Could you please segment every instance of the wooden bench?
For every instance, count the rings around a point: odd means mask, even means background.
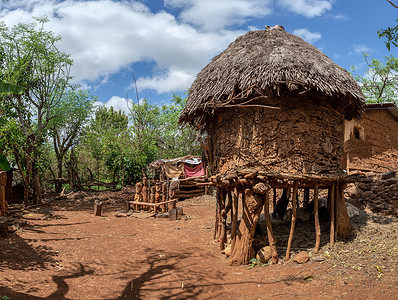
[[[154,208],[154,212],[156,213],[159,207],[163,205],[164,205],[164,210],[166,210],[166,204],[174,203],[178,201],[178,199],[172,199],[167,201],[155,203],[148,202],[130,201],[129,200],[130,207],[134,210],[139,210],[141,206],[152,207]]]

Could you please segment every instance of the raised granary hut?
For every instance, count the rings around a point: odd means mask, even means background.
[[[197,76],[189,91],[187,103],[178,122],[192,124],[206,136],[205,149],[213,176],[209,181],[218,188],[218,203],[215,236],[220,237],[220,248],[224,248],[225,236],[225,222],[227,214],[231,213],[232,226],[231,233],[232,246],[231,263],[235,265],[248,263],[251,257],[251,244],[259,216],[264,206],[269,242],[273,255],[273,263],[278,260],[269,212],[269,191],[274,189],[274,209],[275,205],[275,189],[293,190],[291,230],[286,255],[289,259],[296,215],[296,198],[298,189],[311,189],[317,209],[318,189],[328,190],[331,230],[330,237],[332,244],[336,235],[346,239],[350,234],[351,227],[342,195],[345,183],[345,176],[342,168],[344,121],[360,117],[364,104],[364,97],[359,86],[347,71],[334,63],[320,51],[300,38],[285,31],[282,26],[277,25],[266,30],[252,31],[238,38],[224,51],[213,59]],[[240,198],[243,205],[242,221],[237,229],[238,202]],[[319,247],[320,232],[317,228],[315,252]],[[317,226],[317,211],[315,211],[315,226]]]

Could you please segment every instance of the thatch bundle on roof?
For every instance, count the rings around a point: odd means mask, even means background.
[[[189,92],[188,101],[180,117],[180,123],[189,123],[200,128],[205,128],[207,123],[217,110],[244,103],[252,105],[262,103],[272,95],[291,94],[302,98],[315,95],[321,96],[326,101],[320,105],[328,104],[332,107],[339,108],[347,119],[359,116],[363,110],[364,98],[360,88],[350,74],[344,69],[336,64],[315,47],[300,38],[281,29],[272,29],[249,32],[237,38],[227,49],[213,59],[198,75]],[[249,102],[252,98],[258,98]]]

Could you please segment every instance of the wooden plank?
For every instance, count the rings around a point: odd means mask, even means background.
[[[270,248],[271,249],[272,261],[273,265],[278,263],[278,256],[276,246],[275,238],[273,233],[272,224],[270,217],[269,210],[269,195],[268,191],[267,191],[264,196],[264,213],[267,230],[267,234]]]
[[[157,207],[165,204],[172,203],[178,201],[178,199],[173,199],[171,200],[166,201],[157,203],[144,202],[130,201],[129,202],[129,203],[135,205],[135,204],[140,205],[152,206],[156,206]]]

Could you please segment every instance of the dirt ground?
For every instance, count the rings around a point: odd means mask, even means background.
[[[327,223],[322,224],[323,235],[322,246],[319,255],[313,255],[311,251],[314,245],[313,220],[297,224],[293,255],[306,247],[311,257],[310,261],[302,265],[284,261],[285,230],[290,224],[275,224],[278,241],[281,264],[275,265],[230,267],[227,258],[220,253],[218,243],[212,239],[213,232],[215,197],[205,196],[191,199],[178,203],[183,206],[185,217],[174,222],[163,218],[145,218],[145,214],[128,217],[115,217],[114,213],[125,208],[125,201],[130,192],[101,193],[108,201],[102,217],[93,217],[93,203],[97,196],[80,194],[20,212],[27,223],[15,232],[0,240],[0,299],[313,299],[398,299],[398,219],[374,216],[369,212],[364,212],[353,218],[354,238],[347,242],[338,242],[332,249],[329,244]]]

